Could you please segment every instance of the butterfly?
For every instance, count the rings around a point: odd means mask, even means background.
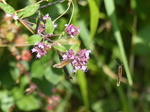
[[[69,60],[64,60],[52,66],[55,68],[62,68],[73,61],[73,59],[67,59]]]
[[[117,82],[117,86],[121,86],[120,85],[122,74],[122,69],[123,63],[122,65],[118,64],[115,60],[113,61],[119,65],[118,70]]]
[[[64,71],[67,77],[65,78],[69,79],[73,79],[72,78],[68,72],[67,68],[65,66],[73,61],[73,59],[67,59],[69,60],[64,60],[52,66],[55,68],[63,68]]]

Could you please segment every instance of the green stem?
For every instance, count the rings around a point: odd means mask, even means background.
[[[68,23],[68,26],[71,22],[73,17],[74,11],[74,4],[72,0],[71,4],[72,2],[72,9],[73,7],[72,12],[70,19]]]
[[[132,99],[132,90],[131,86],[128,86],[128,97],[129,107],[130,111],[129,109],[130,112],[134,112],[134,108],[132,107],[134,107]]]
[[[128,101],[125,94],[127,93],[124,93],[124,91],[122,87],[116,88],[117,91],[119,96],[118,95],[118,99],[119,97],[118,102],[121,102],[122,110],[121,111],[125,112],[129,112],[128,104],[127,101]]]
[[[68,2],[68,7],[65,12],[56,18],[53,22],[55,23],[55,21],[56,21],[60,18],[65,14],[66,14],[69,9],[70,9],[70,5],[72,1],[72,0]]]

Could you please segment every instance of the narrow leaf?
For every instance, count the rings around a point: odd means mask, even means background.
[[[78,70],[77,72],[77,76],[79,85],[81,92],[84,103],[84,105],[88,108],[89,107],[88,96],[87,82],[85,75],[82,71]]]
[[[51,21],[52,20],[48,18],[46,21],[46,33],[48,34],[53,33],[54,29],[54,23]]]
[[[88,0],[89,4],[90,12],[90,28],[91,32],[90,37],[93,38],[96,32],[98,24],[99,16],[99,8],[96,2],[96,0]]]
[[[42,37],[38,35],[33,35],[29,37],[27,41],[28,44],[34,45],[36,43],[41,41],[42,39]]]
[[[10,14],[14,14],[15,13],[15,9],[11,6],[8,4],[0,3],[0,8],[1,8],[6,12],[4,13]]]
[[[39,6],[39,4],[34,4],[36,5],[31,5],[24,8],[24,10],[18,13],[18,16],[23,18],[28,17],[32,15],[38,10]]]
[[[79,25],[82,30],[80,33],[80,36],[83,42],[87,49],[91,49],[92,50],[94,48],[93,43],[92,39],[91,41],[89,34],[90,36],[89,31],[86,26],[86,22],[83,20],[79,20],[78,23],[78,27]]]

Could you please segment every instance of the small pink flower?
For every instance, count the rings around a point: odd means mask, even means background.
[[[49,15],[50,14],[45,14],[47,15],[43,16],[43,20],[45,20],[49,18],[50,19],[51,19]]]
[[[6,12],[6,17],[11,17],[15,20],[19,19],[17,15],[11,14],[7,14]]]
[[[57,91],[56,87],[55,89],[54,87],[52,90],[53,93],[56,93]]]
[[[51,110],[52,109],[51,106],[49,106],[44,109],[48,110]]]
[[[72,25],[66,25],[67,27],[66,26],[65,32],[73,38],[75,37],[73,36],[77,36],[79,34],[80,30],[80,29],[75,26],[71,24]]]
[[[37,31],[40,36],[44,30],[45,32],[45,24],[41,24],[38,26],[38,30]]]
[[[78,70],[82,70],[84,72],[88,71],[87,70],[87,66],[86,66],[88,62],[89,58],[89,53],[92,51],[90,50],[83,49],[80,51],[76,53],[78,54],[75,54],[73,50],[69,50],[64,54],[63,54],[62,58],[63,56],[63,60],[73,59],[73,61],[71,62],[75,69],[72,71],[75,72]]]
[[[50,97],[55,101],[58,101],[59,99],[59,97],[55,96]]]
[[[46,43],[40,42],[39,43],[35,43],[36,46],[32,49],[31,48],[32,53],[35,52],[37,53],[36,57],[38,58],[42,58],[40,57],[47,54],[46,48],[49,48],[47,47],[51,48],[51,46],[49,45],[44,44]]]

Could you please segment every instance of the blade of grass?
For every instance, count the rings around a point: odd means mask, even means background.
[[[132,88],[131,87],[133,83],[132,80],[131,74],[129,68],[128,64],[127,62],[126,64],[127,60],[123,44],[121,34],[119,28],[117,24],[117,19],[115,13],[115,8],[114,1],[112,0],[104,0],[104,2],[107,14],[109,17],[111,21],[115,37],[119,47],[121,56],[124,63],[125,69],[127,76],[127,80],[128,78],[129,84],[131,86],[127,86],[131,89],[129,89],[128,92],[132,92],[131,91]],[[133,103],[132,98],[128,98],[129,104],[129,106],[130,112],[134,112],[133,105]]]
[[[119,96],[117,97],[119,98],[118,101],[120,99],[122,106],[122,110],[121,111],[125,112],[129,112],[128,103],[128,101],[125,94],[127,93],[124,93],[124,91],[122,87],[119,88],[116,88],[117,91]]]
[[[89,107],[88,96],[88,92],[87,89],[88,91],[87,86],[87,82],[85,76],[85,75],[82,71],[78,70],[77,73],[78,82],[80,87],[81,92],[84,104],[87,108],[88,110]]]
[[[91,29],[90,33],[90,37],[93,38],[94,38],[94,36],[96,32],[98,24],[99,16],[99,11],[98,2],[95,0],[88,0],[90,12],[90,31]]]
[[[133,83],[132,80],[131,74],[129,68],[128,64],[127,62],[126,64],[127,60],[123,44],[122,39],[119,28],[118,29],[117,21],[115,13],[115,9],[114,2],[113,0],[104,0],[106,10],[107,14],[109,17],[111,21],[114,32],[115,37],[119,47],[121,56],[125,67],[125,69],[129,83],[129,84],[131,87]]]

